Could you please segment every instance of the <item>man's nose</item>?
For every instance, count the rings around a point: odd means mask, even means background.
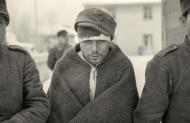
[[[97,50],[97,45],[96,41],[93,41],[92,46],[92,51],[96,52]]]

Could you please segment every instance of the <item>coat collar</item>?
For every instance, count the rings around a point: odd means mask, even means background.
[[[78,54],[84,61],[92,67],[94,68],[98,66],[97,65],[95,66],[88,62],[85,58],[82,53],[82,51],[79,51]]]
[[[113,62],[116,63],[114,62],[119,62],[121,61],[117,59],[119,58],[123,58],[126,57],[122,52],[120,48],[118,47],[119,46],[113,43],[111,43],[110,46],[109,52],[108,54],[102,63],[97,66],[97,70],[98,69],[103,66],[105,65],[103,64],[107,64],[111,62],[111,63]],[[79,43],[77,44],[73,47],[70,50],[65,56],[66,58],[71,60],[74,61],[78,62],[82,65],[84,65],[90,69],[92,67],[82,59],[78,54],[78,52],[82,51],[81,50],[80,47],[80,43]]]

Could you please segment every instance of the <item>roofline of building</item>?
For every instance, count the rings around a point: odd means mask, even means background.
[[[134,2],[136,1],[132,2],[126,2],[116,3],[112,2],[114,3],[99,2],[87,2],[82,5],[87,6],[118,6],[133,5],[139,5],[144,4],[142,5],[147,4],[160,4],[163,2],[161,0],[159,1],[148,1]]]

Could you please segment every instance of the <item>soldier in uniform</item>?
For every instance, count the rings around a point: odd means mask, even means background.
[[[29,53],[20,47],[16,46],[10,46],[4,45],[0,43],[0,97],[0,122],[3,123],[45,123],[48,116],[50,107],[48,99],[43,90],[42,85],[40,82],[39,74],[35,64]],[[3,42],[5,39],[5,31],[6,27],[9,23],[9,15],[7,9],[5,0],[0,0],[0,42]]]
[[[50,87],[48,91],[48,95],[50,99],[51,105],[51,111],[50,115],[48,119],[48,123],[132,123],[133,118],[133,113],[137,103],[138,99],[138,95],[136,85],[135,77],[133,67],[130,61],[124,54],[118,46],[112,42],[114,35],[116,24],[115,20],[110,15],[103,11],[99,9],[93,8],[89,8],[91,9],[86,9],[80,12],[76,20],[75,25],[75,29],[77,32],[79,43],[69,50],[66,55],[59,60],[56,65],[54,70]]]
[[[135,112],[134,123],[160,123],[160,121],[163,123],[190,123],[190,105],[189,107],[190,101],[190,0],[180,0],[182,15],[180,18],[181,22],[187,31],[187,35],[183,43],[179,45],[173,45],[166,48],[162,50],[148,63],[145,76],[146,80],[144,89]]]
[[[71,46],[70,47],[68,40],[68,36],[66,35],[68,35],[66,30],[59,30],[61,31],[57,32],[58,44],[54,47],[51,49],[50,49],[47,63],[48,67],[52,70],[53,70],[56,63],[67,51]]]

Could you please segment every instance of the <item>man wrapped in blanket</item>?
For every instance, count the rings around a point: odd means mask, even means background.
[[[79,42],[76,46],[70,49],[67,54],[58,61],[55,67],[53,74],[51,83],[48,91],[48,95],[50,99],[51,105],[51,113],[48,119],[48,123],[132,123],[134,109],[135,109],[138,99],[138,94],[136,86],[136,82],[133,67],[130,61],[124,54],[117,45],[112,42],[114,35],[116,26],[116,22],[110,15],[103,11],[95,8],[85,9],[86,10],[81,11],[77,17],[75,24],[75,29],[77,33]]]

